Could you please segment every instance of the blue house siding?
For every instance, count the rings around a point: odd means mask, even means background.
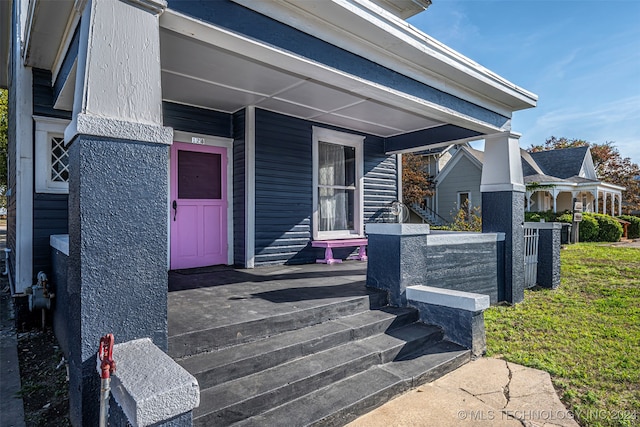
[[[389,211],[389,207],[393,201],[398,199],[397,185],[398,181],[397,176],[397,164],[395,155],[390,156],[384,155],[385,143],[384,139],[376,137],[369,136],[365,139],[364,150],[364,217],[365,223],[370,222],[393,222],[397,219],[391,215]]]
[[[233,139],[234,137],[232,158],[234,175],[233,176],[233,220],[234,226],[233,230],[234,252],[234,264],[241,266],[245,265],[246,261],[245,228],[246,224],[245,219],[245,196],[246,192],[245,181],[245,110],[241,110],[233,114]]]
[[[255,195],[255,265],[274,263],[300,263],[315,262],[317,252],[309,246],[311,235],[312,189],[312,123],[299,119],[262,110],[256,109]]]
[[[53,85],[54,100],[58,98],[70,74],[74,64],[77,58],[79,46],[79,37],[80,25],[78,25],[75,31],[59,72],[58,73],[56,80]]]
[[[213,136],[217,136],[230,138],[233,136],[232,131],[232,114],[205,109],[168,102],[163,102],[163,117],[164,125],[171,127],[175,130],[196,133]]]
[[[314,125],[349,132],[349,130],[341,129],[262,110],[256,108],[256,129],[255,256],[255,265],[278,263],[296,264],[313,262],[323,254],[323,250],[309,247],[312,236],[312,200],[313,196],[312,177],[312,138]],[[384,139],[373,136],[367,136],[364,143],[364,222],[389,220],[387,206],[397,198],[397,173],[395,156],[385,156],[384,151]]]
[[[211,1],[207,0],[192,1],[170,0],[168,8],[263,42],[353,75],[443,106],[498,127],[504,126],[510,119],[499,114],[422,83],[301,31],[228,0]]]
[[[61,118],[70,120],[72,113],[69,111],[58,110],[53,108],[54,102],[54,93],[51,82],[51,72],[46,70],[36,69],[32,69],[33,75],[33,114],[35,115]]]
[[[33,269],[34,277],[39,271],[43,271],[49,276],[51,276],[51,257],[50,236],[54,234],[68,234],[68,196],[65,194],[54,194],[34,193],[33,208],[34,206],[33,229]]]
[[[33,275],[34,280],[39,271],[44,271],[49,277],[51,274],[51,258],[50,235],[55,234],[66,234],[68,230],[68,196],[64,194],[34,193],[33,192],[33,245],[32,249]],[[33,115],[70,119],[71,112],[53,109],[54,99],[54,93],[51,84],[51,73],[45,70],[33,69]]]

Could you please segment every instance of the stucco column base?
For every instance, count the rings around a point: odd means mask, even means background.
[[[537,285],[545,288],[556,289],[560,284],[560,261],[561,239],[562,224],[558,223],[533,223],[539,230],[538,253],[537,276]]]
[[[504,278],[498,282],[504,284],[504,300],[510,303],[518,303],[524,299],[524,232],[523,228],[524,220],[524,192],[516,191],[500,191],[496,192],[482,192],[482,229],[482,233],[501,232],[505,233],[504,258],[504,268],[497,273]]]
[[[405,294],[405,288],[421,282],[423,273],[427,270],[428,261],[424,253],[427,242],[426,237],[430,232],[429,226],[424,224],[380,224],[375,223],[365,225],[368,236],[368,245],[367,252],[368,260],[366,286],[387,291],[390,306],[405,307],[407,302]]]
[[[66,334],[69,344],[71,421],[75,425],[97,425],[99,388],[100,379],[95,370],[95,359],[100,337],[112,332],[117,343],[148,337],[162,350],[167,350],[167,305],[168,177],[167,170],[169,149],[167,145],[79,135],[69,147],[69,166],[70,170],[69,193],[68,325]]]

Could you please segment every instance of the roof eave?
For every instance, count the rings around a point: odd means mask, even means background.
[[[537,106],[538,96],[516,85],[436,40],[404,21],[367,0],[334,0],[319,2],[309,2],[293,0],[273,0],[269,2],[255,2],[251,0],[233,0],[237,3],[315,36],[321,37],[326,41],[421,82],[476,104],[510,117],[512,112]]]

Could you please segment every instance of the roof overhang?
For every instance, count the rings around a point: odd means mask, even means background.
[[[432,0],[371,0],[372,2],[398,17],[403,19],[407,19],[425,10],[432,4]]]
[[[63,61],[77,25],[80,18],[80,13],[84,8],[87,0],[58,0],[54,1],[44,0],[30,0],[27,18],[26,32],[24,36],[25,42],[23,49],[24,65],[52,71],[53,80],[55,81],[58,71]]]
[[[249,105],[318,122],[361,131],[384,137],[390,137],[451,124],[478,135],[495,133],[501,131],[498,127],[443,106],[347,73],[243,35],[168,9],[160,18],[161,32],[161,53],[163,100],[231,113]],[[302,2],[315,4],[325,2]]]
[[[3,1],[0,1],[0,88],[8,88],[8,79],[10,51],[11,47],[12,12],[13,0],[7,0]]]
[[[537,95],[519,87],[429,36],[368,0],[328,0],[322,1],[272,0],[267,2],[248,0],[232,0],[237,3],[289,25],[430,86],[509,117],[514,111],[535,107],[537,103]]]

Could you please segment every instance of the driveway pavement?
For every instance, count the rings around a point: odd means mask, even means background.
[[[424,385],[401,396],[350,423],[347,427],[481,427],[485,426],[514,427],[549,427],[553,426],[578,427],[576,422],[557,396],[548,373],[492,358],[481,358],[467,364],[434,382]]]

